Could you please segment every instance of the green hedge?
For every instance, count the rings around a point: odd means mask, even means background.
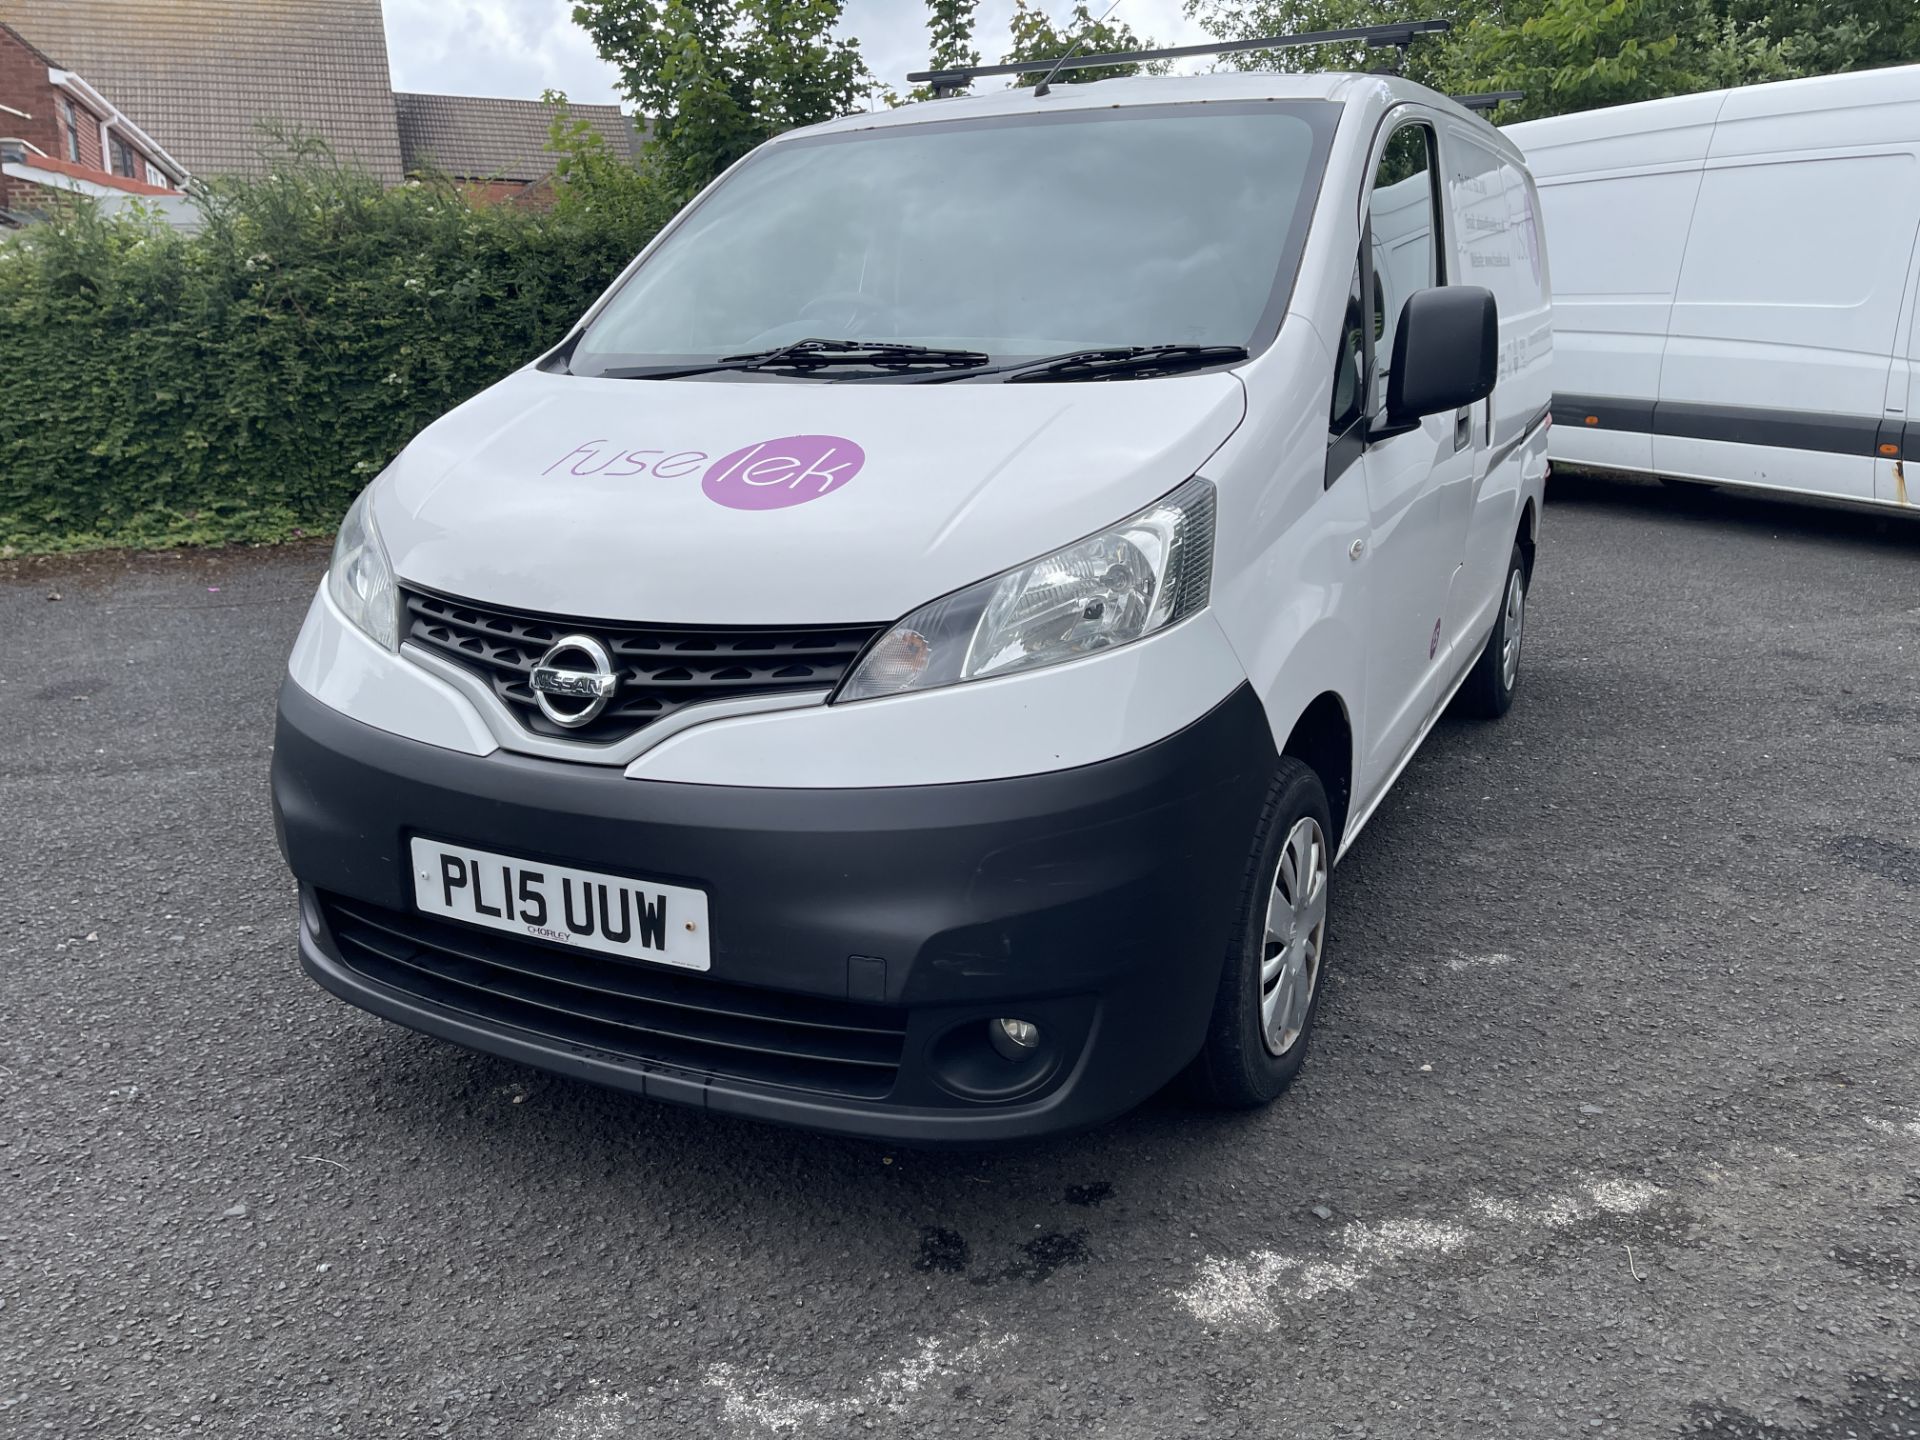
[[[631,169],[590,154],[574,164],[552,211],[475,206],[451,183],[417,183],[391,191],[313,147],[296,147],[268,179],[216,183],[198,196],[204,228],[187,236],[145,219],[105,218],[84,205],[0,242],[0,554],[266,540],[331,529],[354,495],[426,423],[554,343],[668,215],[672,206]]]

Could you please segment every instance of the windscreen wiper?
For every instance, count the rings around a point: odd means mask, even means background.
[[[1093,348],[999,366],[911,377],[897,383],[943,383],[999,376],[1009,383],[1037,380],[1081,381],[1147,377],[1214,365],[1235,363],[1249,358],[1247,347],[1235,345],[1161,344],[1144,346]]]
[[[1248,360],[1248,348],[1238,345],[1161,344],[1078,352],[1051,357],[1013,368],[1005,373],[1007,383],[1038,380],[1102,380],[1116,378],[1137,378]]]
[[[681,366],[658,366],[611,368],[601,372],[601,378],[632,379],[663,379],[726,371],[753,371],[770,368],[811,370],[833,366],[856,366],[886,370],[925,366],[962,370],[988,365],[992,357],[982,352],[894,342],[807,338],[767,350],[720,357],[717,361]]]

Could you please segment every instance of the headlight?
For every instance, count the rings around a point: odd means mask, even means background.
[[[354,501],[340,527],[328,574],[328,591],[334,603],[350,621],[387,650],[396,650],[398,643],[397,597],[387,554],[373,521],[369,503],[370,486]]]
[[[1162,500],[1108,530],[924,606],[901,620],[873,645],[843,685],[835,700],[849,701],[929,689],[1061,663],[1132,642],[1200,610],[1208,603],[1214,537],[1215,489],[1209,481],[1196,477]]]

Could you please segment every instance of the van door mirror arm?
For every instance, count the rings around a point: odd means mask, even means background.
[[[1387,413],[1376,417],[1371,422],[1366,435],[1366,443],[1372,445],[1421,428],[1421,417]]]

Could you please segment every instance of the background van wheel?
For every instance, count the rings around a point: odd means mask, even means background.
[[[1484,650],[1458,694],[1456,703],[1461,714],[1488,719],[1501,717],[1510,709],[1517,686],[1526,618],[1527,582],[1523,556],[1516,544],[1511,553],[1495,625]]]
[[[1322,988],[1332,856],[1329,811],[1324,789],[1313,771],[1297,759],[1283,756],[1274,775],[1253,843],[1238,920],[1231,938],[1207,1038],[1188,1075],[1191,1087],[1202,1101],[1222,1107],[1253,1108],[1273,1100],[1294,1080],[1303,1062]]]

